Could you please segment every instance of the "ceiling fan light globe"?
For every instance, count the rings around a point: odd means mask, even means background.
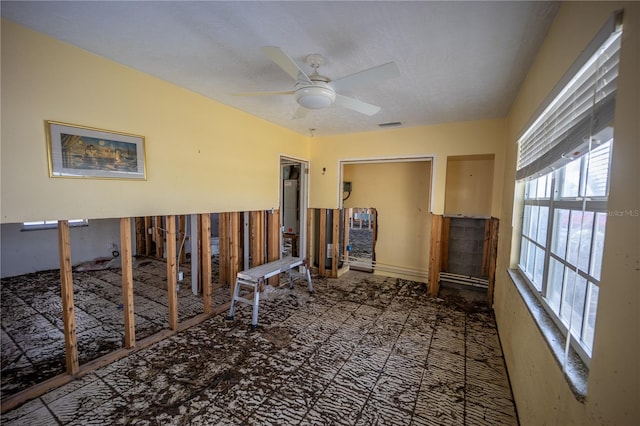
[[[296,101],[302,106],[309,109],[322,109],[331,106],[335,100],[335,93],[330,87],[316,86],[309,86],[297,89],[295,93]]]

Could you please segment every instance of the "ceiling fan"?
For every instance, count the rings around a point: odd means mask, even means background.
[[[293,117],[295,119],[304,117],[308,114],[309,110],[326,108],[334,105],[350,109],[369,116],[373,115],[378,112],[381,108],[354,98],[342,95],[338,92],[367,84],[394,77],[399,75],[398,67],[393,61],[334,80],[319,74],[318,69],[326,60],[319,54],[311,54],[306,57],[306,63],[314,70],[309,76],[281,47],[267,46],[261,49],[271,60],[293,78],[296,82],[293,91],[276,91],[241,93],[234,94],[241,96],[288,95],[294,95],[299,107]]]

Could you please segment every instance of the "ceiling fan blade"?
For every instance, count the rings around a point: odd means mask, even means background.
[[[340,78],[333,81],[332,84],[336,91],[340,91],[353,88],[364,85],[399,76],[400,74],[399,70],[395,62],[389,62],[384,64],[368,69]]]
[[[262,91],[258,92],[243,92],[231,93],[231,95],[236,96],[262,96],[283,95],[290,95],[295,93],[295,91]]]
[[[378,106],[372,105],[356,99],[338,94],[336,94],[334,105],[350,109],[369,116],[376,114],[381,108]]]
[[[302,106],[299,106],[299,107],[292,117],[292,119],[300,119],[306,117],[309,111],[310,110]]]
[[[296,80],[300,79],[312,84],[311,80],[307,75],[298,65],[293,59],[289,57],[285,51],[278,47],[274,46],[266,46],[261,49],[271,60]]]

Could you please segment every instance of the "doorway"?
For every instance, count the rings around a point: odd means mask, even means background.
[[[281,228],[280,239],[281,252],[283,256],[290,256],[306,258],[306,246],[307,236],[303,228],[307,223],[308,191],[308,162],[290,157],[280,156],[280,224]]]
[[[375,206],[375,210],[355,210],[354,221],[356,229],[360,230],[360,216],[364,227],[368,224],[371,212],[375,212],[375,222],[372,217],[370,221],[375,234],[375,250],[372,254],[372,269],[375,274],[395,277],[422,282],[428,282],[429,250],[430,244],[432,165],[431,157],[417,157],[415,158],[402,158],[341,161],[342,206],[344,209]]]
[[[377,239],[377,212],[375,208],[355,208],[345,208],[344,213],[347,217],[347,232],[344,233],[345,237],[345,260],[351,269],[367,272],[373,272],[375,267],[375,247]]]

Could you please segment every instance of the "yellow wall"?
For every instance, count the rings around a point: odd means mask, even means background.
[[[278,207],[279,187],[279,154],[304,159],[309,159],[309,138],[282,128],[207,99],[199,95],[32,31],[9,21],[2,20],[2,41],[1,223],[48,219],[93,218],[269,209]],[[147,181],[91,180],[48,178],[44,120],[54,120],[146,136]]]
[[[563,4],[509,114],[506,162],[495,296],[496,318],[520,419],[523,425],[623,425],[640,424],[640,299],[640,219],[632,213],[640,211],[638,162],[640,158],[639,102],[640,86],[640,7],[640,3],[588,2],[568,2]],[[609,17],[611,12],[621,7],[625,9],[620,71],[617,94],[610,194],[608,206],[609,211],[629,211],[630,215],[608,217],[592,362],[589,374],[586,401],[582,403],[577,401],[506,271],[511,263],[513,204],[517,136],[540,103]]]
[[[506,123],[504,119],[491,120],[446,124],[323,137],[315,137],[311,139],[311,158],[312,156],[310,206],[316,208],[337,208],[342,197],[340,178],[340,161],[348,160],[393,157],[434,157],[434,183],[432,213],[442,214],[444,209],[447,156],[466,155],[495,154],[495,165],[493,178],[491,214],[499,218],[500,212],[504,166],[504,151]],[[323,175],[322,168],[327,169]]]
[[[424,282],[427,281],[429,254],[429,243],[431,216],[429,212],[429,204],[431,165],[427,160],[420,162],[404,162],[361,164],[345,164],[343,172],[344,181],[352,181],[352,191],[350,197],[344,203],[344,207],[376,208],[378,213],[378,237],[376,247],[376,273]]]
[[[491,216],[492,198],[492,185],[494,174],[494,160],[493,155],[479,155],[477,156],[457,156],[449,157],[447,163],[445,194],[445,214],[469,216]]]

